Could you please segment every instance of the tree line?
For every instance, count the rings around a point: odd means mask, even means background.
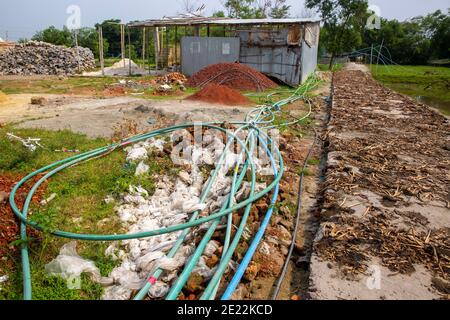
[[[445,13],[440,10],[424,16],[415,17],[406,21],[381,19],[380,29],[366,29],[366,22],[371,14],[368,10],[368,0],[306,0],[305,6],[322,17],[322,26],[320,40],[320,55],[329,55],[333,58],[345,52],[350,52],[382,43],[390,52],[392,60],[400,64],[409,64],[414,65],[425,64],[431,60],[438,59],[450,59],[450,8]],[[222,17],[229,17],[245,19],[250,18],[282,18],[291,17],[291,7],[286,4],[286,0],[228,0],[224,2],[224,10],[215,12],[213,16]],[[95,25],[95,28],[83,28],[77,31],[78,44],[91,49],[97,58],[99,52],[97,28],[101,25],[103,32],[104,44],[104,52],[106,57],[119,57],[121,52],[120,20],[112,19]],[[53,26],[35,34],[31,39],[60,45],[73,46],[75,42],[74,34],[64,26],[61,30]],[[127,34],[126,41],[132,52],[132,58],[141,57],[143,37],[142,30],[137,28],[129,28],[129,43]],[[169,28],[166,33],[167,41],[174,41],[175,37],[179,37],[183,35],[193,35],[189,28],[176,34],[173,29]],[[223,36],[221,28],[212,28],[211,35]],[[147,34],[145,41],[151,43],[152,34]],[[153,54],[153,46],[149,45],[146,53]],[[193,10],[194,6],[186,5],[187,10]]]

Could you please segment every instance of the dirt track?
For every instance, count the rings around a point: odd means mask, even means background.
[[[328,145],[328,166],[323,189],[324,204],[320,215],[321,225],[315,240],[314,251],[311,261],[311,297],[315,299],[429,299],[448,298],[450,274],[450,208],[450,127],[449,120],[409,98],[389,90],[372,79],[370,75],[354,70],[344,70],[335,74],[333,82],[333,101],[327,135]]]

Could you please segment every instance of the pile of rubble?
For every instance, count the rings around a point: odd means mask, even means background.
[[[93,53],[90,49],[81,47],[72,48],[68,48],[64,46],[57,46],[43,42],[30,41],[24,44],[20,44],[12,48],[6,50],[0,54],[0,75],[72,75],[86,70],[95,68],[95,62]]]
[[[155,79],[156,83],[161,84],[176,84],[183,85],[187,80],[186,76],[184,74],[177,72],[173,72],[159,77]]]

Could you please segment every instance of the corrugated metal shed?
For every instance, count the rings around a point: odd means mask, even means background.
[[[219,62],[234,62],[239,61],[240,45],[240,39],[233,37],[183,37],[181,40],[181,61],[182,71],[185,75],[190,76],[204,67]]]

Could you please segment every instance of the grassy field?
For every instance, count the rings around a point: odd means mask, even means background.
[[[373,66],[371,71],[375,79],[376,79],[392,89],[415,98],[419,98],[423,102],[439,109],[443,112],[450,115],[450,68],[441,67],[423,66]]]
[[[154,79],[154,76],[124,77],[85,77],[75,76],[59,78],[60,77],[53,77],[33,78],[0,80],[0,90],[6,94],[69,94],[95,96],[109,96],[108,92],[105,93],[105,89],[112,84],[117,84],[119,80],[129,80],[138,82],[142,81],[146,83]],[[197,91],[197,89],[187,88],[185,92],[177,92],[173,94],[162,95],[160,94],[154,94],[155,90],[153,87],[144,90],[140,89],[135,90],[128,88],[124,89],[127,91],[126,95],[131,95],[135,92],[144,92],[141,98],[156,100],[179,99],[183,99]]]
[[[147,162],[151,169],[149,173],[138,177],[134,175],[136,166],[125,163],[125,153],[120,149],[105,157],[86,162],[58,173],[49,181],[45,191],[45,199],[54,193],[58,196],[47,205],[33,205],[31,219],[50,229],[59,229],[72,232],[106,234],[117,233],[123,230],[114,210],[114,204],[108,204],[104,200],[109,194],[116,197],[131,185],[141,185],[152,194],[155,184],[152,174],[169,174],[173,171],[170,158],[166,156],[158,156]],[[85,136],[67,131],[51,131],[32,129],[17,129],[8,125],[0,129],[0,176],[5,174],[21,177],[41,167],[72,155],[55,151],[63,148],[87,151],[111,143],[106,139],[90,139]],[[64,280],[46,275],[44,266],[57,256],[62,245],[70,240],[55,237],[45,232],[40,232],[38,237],[30,240],[30,256],[34,299],[99,299],[103,291],[102,287],[83,276],[81,290],[69,290]],[[20,299],[22,290],[21,283],[20,258],[18,254],[11,254],[0,261],[0,274],[7,274],[11,280],[1,286],[0,299]],[[93,260],[104,276],[108,275],[117,263],[104,255],[105,249],[109,246],[110,242],[96,242],[78,241],[78,251],[81,256]],[[19,142],[8,140],[5,136],[8,131],[23,137],[39,137],[45,149],[39,148],[34,152],[30,152]],[[11,261],[14,261],[17,268],[11,267]]]

